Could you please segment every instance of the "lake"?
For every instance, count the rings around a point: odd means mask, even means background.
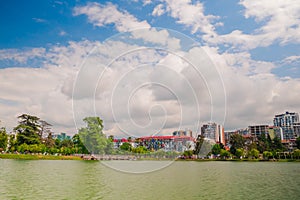
[[[233,162],[211,161],[205,162],[183,161],[178,161],[170,163],[163,161],[106,161],[104,165],[96,161],[27,160],[4,160],[3,158],[0,162],[0,199],[87,199],[153,199],[157,200],[164,199],[257,199],[286,199],[290,200],[295,199],[300,199],[300,163],[276,162]],[[154,169],[158,164],[165,167],[161,169],[146,173],[136,173],[120,172],[117,167],[113,170],[111,166],[118,166],[121,163],[128,168],[136,166],[147,165]]]

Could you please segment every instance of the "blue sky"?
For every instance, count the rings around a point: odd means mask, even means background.
[[[153,33],[149,30],[149,35],[139,36],[140,42],[132,41],[126,36],[122,42],[128,45],[136,44],[142,46],[144,41],[172,45],[177,44],[172,35],[172,30],[179,32],[199,43],[199,47],[205,50],[219,72],[228,95],[239,95],[246,90],[252,90],[248,95],[242,94],[241,101],[245,102],[244,112],[251,110],[254,117],[245,116],[241,117],[234,123],[229,117],[233,118],[239,111],[235,109],[237,105],[232,97],[228,97],[226,120],[222,122],[229,129],[244,127],[247,123],[272,122],[271,116],[278,112],[283,112],[287,109],[300,110],[299,104],[294,99],[299,99],[300,57],[300,7],[296,0],[281,1],[255,0],[206,0],[198,1],[186,0],[178,1],[168,0],[150,1],[146,0],[124,1],[49,1],[31,0],[25,1],[9,0],[0,2],[0,29],[1,33],[0,42],[0,73],[3,83],[3,91],[0,98],[0,104],[6,110],[7,116],[0,115],[0,119],[12,127],[15,116],[20,112],[30,112],[32,108],[35,114],[47,117],[49,113],[45,103],[51,92],[53,98],[60,96],[62,102],[70,107],[71,102],[70,95],[64,93],[67,88],[72,88],[74,79],[79,70],[80,59],[94,46],[105,44],[112,36],[129,33],[138,28],[152,28]],[[14,80],[6,77],[12,77],[24,81],[24,90],[37,94],[46,93],[43,95],[34,95],[29,99],[11,94],[8,89],[17,93],[19,85],[14,85]],[[72,107],[66,119],[65,124],[59,122],[60,117],[49,117],[49,121],[63,129],[75,131],[72,125]],[[36,79],[58,81],[53,85],[49,84],[32,91],[32,86],[40,83],[23,78],[26,73],[36,74]],[[104,115],[108,122],[107,130],[116,133],[115,122],[109,117]],[[268,93],[267,97],[261,97],[260,103],[254,95],[258,88]],[[156,54],[160,58],[153,63],[164,63],[168,59],[169,64],[178,65],[167,57]],[[188,55],[192,50],[181,43],[180,53]],[[258,110],[263,107],[269,110],[269,114],[263,114]],[[163,29],[168,30],[159,36],[158,31]],[[147,52],[148,59],[155,55]],[[184,128],[195,122],[191,120]],[[242,81],[238,85],[233,81]],[[204,117],[205,121],[209,121],[209,117]],[[290,93],[285,93],[289,87]],[[250,109],[256,106],[260,108]],[[70,60],[66,61],[67,56]]]

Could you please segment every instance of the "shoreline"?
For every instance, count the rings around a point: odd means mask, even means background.
[[[163,161],[167,160],[182,161],[186,161],[205,162],[217,161],[236,162],[300,162],[300,159],[272,159],[268,160],[258,159],[176,159],[156,158],[138,158],[132,161],[148,161],[146,160],[153,161]],[[0,154],[0,159],[4,159],[25,160],[87,160],[82,157],[73,155],[42,155],[22,154]],[[93,160],[96,161],[102,161],[100,160]]]
[[[7,159],[24,160],[83,160],[83,159],[77,156],[71,156],[73,155],[68,156],[60,155],[54,156],[56,155],[41,155],[23,154],[0,154],[0,159]]]

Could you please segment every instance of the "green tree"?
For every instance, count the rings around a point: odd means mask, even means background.
[[[72,137],[73,145],[74,143],[75,153],[84,154],[89,154],[89,152],[85,146],[82,142],[80,138],[79,134],[76,134]]]
[[[295,158],[299,159],[300,157],[300,149],[296,149],[296,151],[295,149],[293,153]]]
[[[193,151],[191,150],[187,150],[183,152],[183,156],[188,158],[192,156],[193,156]]]
[[[269,141],[266,136],[267,135],[263,133],[261,134],[256,138],[258,138],[257,145],[257,151],[258,149],[260,153],[264,153],[262,152],[269,150],[269,145],[270,147]]]
[[[279,151],[277,150],[281,151],[285,151],[283,150],[285,149],[279,137],[275,137],[272,142],[271,146],[271,150]]]
[[[131,151],[132,147],[132,145],[130,143],[126,142],[124,142],[120,147],[121,150],[126,151]]]
[[[252,158],[256,158],[256,160],[259,156],[259,151],[256,149],[251,149],[248,153],[248,157],[254,159]]]
[[[7,146],[8,140],[8,136],[6,132],[6,129],[2,127],[1,129],[0,127],[0,152],[3,151],[5,151]]]
[[[225,159],[230,157],[231,156],[230,152],[226,151],[228,150],[222,149],[221,148],[220,153],[221,158]]]
[[[242,148],[240,148],[236,150],[235,156],[238,158],[240,158],[244,156],[244,149]]]
[[[80,128],[78,133],[80,137],[81,140],[87,149],[92,153],[98,154],[102,154],[107,153],[108,150],[111,150],[106,146],[110,145],[108,140],[103,132],[103,121],[98,117],[87,117],[82,120],[88,125],[86,127]]]
[[[267,160],[271,158],[273,156],[272,152],[266,151],[264,151],[263,154],[263,158]]]
[[[220,144],[214,144],[212,148],[212,154],[215,155],[215,156],[220,154],[221,148]]]
[[[20,145],[24,143],[29,145],[32,144],[39,144],[41,141],[40,135],[39,137],[40,131],[39,118],[35,116],[32,116],[27,114],[23,114],[18,117],[19,121],[19,125],[14,128],[14,130],[17,134],[17,145]]]
[[[245,142],[243,137],[241,136],[243,135],[237,134],[232,134],[230,137],[230,142],[231,146],[230,148],[230,152],[234,155],[236,154],[236,150],[240,148],[244,148],[244,146]]]
[[[300,137],[297,137],[296,142],[297,148],[300,149]]]

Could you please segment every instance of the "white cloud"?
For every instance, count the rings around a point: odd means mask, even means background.
[[[39,57],[44,57],[45,55],[45,48],[33,48],[31,49],[26,49],[21,51],[17,49],[6,49],[0,50],[0,60],[13,60],[20,63],[26,63],[29,59]]]
[[[135,17],[126,11],[119,11],[115,4],[109,3],[105,5],[97,3],[93,2],[95,3],[89,3],[85,6],[75,7],[73,13],[75,16],[80,15],[87,15],[89,22],[96,26],[102,27],[108,24],[114,24],[115,28],[120,32],[125,32],[129,31],[133,29],[144,28],[150,28],[150,26],[147,21],[140,21]]]
[[[212,23],[215,20],[219,18],[217,16],[209,15],[205,15],[204,12],[204,7],[202,3],[198,2],[194,4],[193,4],[191,0],[183,0],[179,1],[175,0],[163,0],[166,4],[166,10],[170,15],[172,17],[176,19],[177,19],[177,23],[182,24],[193,29],[190,31],[193,33],[200,32],[212,36],[210,35],[215,35],[215,29]]]
[[[245,7],[244,14],[246,19],[250,18],[254,18],[254,19],[260,27],[255,30],[249,34],[244,33],[240,30],[235,30],[228,34],[220,35],[217,37],[210,38],[206,36],[205,39],[212,44],[221,44],[223,43],[232,44],[236,47],[244,49],[251,49],[262,46],[263,47],[268,46],[272,44],[277,43],[281,45],[285,45],[291,43],[300,43],[300,5],[298,0],[275,1],[263,0],[241,0],[240,4]]]
[[[153,10],[152,15],[155,16],[160,16],[164,14],[165,13],[164,6],[163,4],[158,4]]]

